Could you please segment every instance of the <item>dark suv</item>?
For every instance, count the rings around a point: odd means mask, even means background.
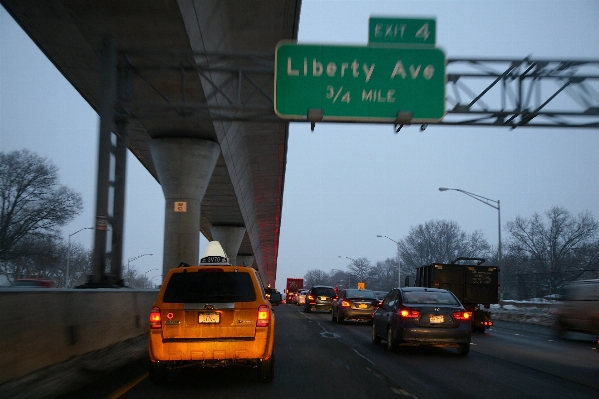
[[[338,297],[333,287],[327,286],[318,285],[314,286],[307,292],[304,307],[304,312],[309,312],[312,310],[325,310],[332,313],[332,301]]]

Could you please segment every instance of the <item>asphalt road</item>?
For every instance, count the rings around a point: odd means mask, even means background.
[[[295,305],[276,306],[275,380],[270,383],[257,382],[255,370],[246,368],[213,369],[209,370],[187,369],[172,372],[168,384],[161,386],[153,385],[147,377],[146,359],[131,365],[95,384],[73,393],[64,398],[198,398],[316,398],[320,399],[355,398],[483,398],[487,399],[524,398],[599,398],[599,362],[594,337],[578,334],[568,334],[567,339],[557,340],[550,328],[510,322],[497,321],[495,327],[484,334],[474,334],[470,353],[466,356],[458,356],[454,349],[422,348],[402,348],[397,354],[386,351],[385,343],[374,346],[370,341],[371,325],[354,323],[337,324],[332,322],[330,313],[304,313]]]

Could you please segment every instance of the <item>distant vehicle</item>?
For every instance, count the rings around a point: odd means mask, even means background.
[[[372,322],[372,315],[379,304],[379,300],[373,291],[369,290],[355,289],[347,289],[340,292],[338,298],[332,302],[332,320],[340,324],[347,320],[352,320],[368,322]]]
[[[13,287],[25,287],[46,288],[56,288],[57,286],[56,282],[50,279],[36,278],[24,278],[22,279],[16,279],[13,283]]]
[[[167,381],[170,370],[185,366],[219,367],[237,364],[256,368],[258,379],[262,381],[272,381],[274,377],[274,336],[275,318],[271,305],[263,293],[263,285],[257,271],[251,267],[231,266],[219,243],[214,241],[209,243],[204,256],[198,266],[180,266],[169,270],[150,313],[150,327],[148,337],[149,375],[152,382],[160,384]]]
[[[277,307],[281,302],[282,304],[282,294],[275,289],[275,288],[268,287],[266,288],[265,289],[265,295],[268,300]]]
[[[296,294],[298,290],[304,288],[304,278],[287,278],[285,293],[286,297],[286,303],[290,304],[291,303],[296,303],[297,297],[296,299]]]
[[[307,294],[304,306],[304,312],[310,312],[313,310],[325,310],[331,313],[332,311],[332,301],[338,297],[334,290],[333,286],[324,286],[319,285],[311,287]]]
[[[498,280],[499,268],[495,266],[484,266],[485,258],[469,258],[459,257],[449,264],[434,263],[416,268],[415,286],[445,289],[449,290],[458,298],[465,308],[473,314],[472,323],[472,331],[482,333],[493,324],[490,311],[484,309],[489,309],[491,304],[499,304],[499,285]],[[475,261],[477,265],[457,263],[463,261]]]
[[[555,328],[558,333],[570,331],[593,334],[599,334],[599,279],[593,280],[584,280],[572,282],[566,286],[564,300],[557,306],[557,316],[555,324]]]
[[[306,304],[305,303],[306,297],[308,290],[306,289],[302,289],[298,291],[297,296],[297,304],[298,306]]]
[[[464,308],[456,296],[448,290],[422,287],[404,287],[393,289],[385,298],[381,306],[373,313],[372,336],[372,342],[379,345],[382,340],[386,340],[388,350],[394,351],[403,345],[412,346],[425,345],[439,347],[451,347],[456,348],[458,354],[465,355],[469,353],[471,338],[471,313]]]

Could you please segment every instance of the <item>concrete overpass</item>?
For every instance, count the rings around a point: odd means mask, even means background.
[[[184,261],[191,264],[199,261],[199,232],[208,239],[221,241],[232,262],[253,264],[261,273],[265,283],[275,284],[289,124],[271,117],[261,121],[260,116],[242,116],[243,109],[251,108],[274,115],[269,97],[273,92],[272,75],[275,45],[281,39],[297,39],[301,0],[172,0],[92,1],[0,0],[3,6],[89,104],[102,116],[102,96],[110,95],[102,67],[106,60],[106,39],[110,38],[115,57],[112,61],[122,74],[132,75],[126,88],[120,87],[117,108],[108,110],[127,123],[125,129],[109,124],[105,129],[127,133],[124,141],[127,147],[161,185],[165,196],[165,233],[163,267],[164,272]],[[96,227],[96,247],[102,248],[99,261],[104,272],[105,232]],[[119,212],[115,209],[112,216],[97,210],[97,218],[108,218],[118,234]],[[120,249],[113,236],[113,264],[121,264]],[[239,117],[227,121],[218,116],[230,111]],[[271,72],[260,78],[260,66]],[[189,112],[195,106],[200,112]],[[131,101],[123,105],[123,98]]]

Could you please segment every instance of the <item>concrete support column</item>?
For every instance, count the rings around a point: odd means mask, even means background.
[[[171,268],[178,266],[181,261],[192,265],[199,264],[199,241],[200,211],[201,203],[220,153],[220,148],[218,144],[210,141],[190,138],[161,138],[152,140],[150,148],[159,179],[165,198],[165,216],[164,239],[163,268],[163,278]]]
[[[225,251],[229,259],[230,265],[240,265],[237,261],[237,255],[246,230],[245,227],[231,226],[212,226],[211,231],[212,237],[214,241],[219,241],[222,247]]]

